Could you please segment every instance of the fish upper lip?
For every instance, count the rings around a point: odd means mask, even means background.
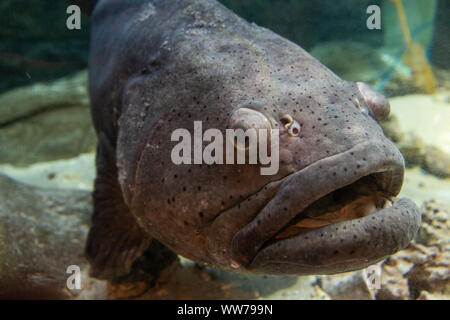
[[[392,196],[396,196],[399,192],[403,183],[404,161],[400,152],[394,147],[387,150],[385,143],[389,142],[367,141],[341,153],[319,160],[308,166],[284,178],[276,194],[265,206],[251,222],[238,232],[233,238],[231,247],[233,260],[243,265],[249,265],[266,242],[271,239],[283,228],[301,211],[309,205],[323,196],[343,187],[351,184],[363,177],[378,172],[384,172],[383,190]],[[349,169],[342,172],[333,171],[333,167],[339,168],[343,160],[349,163]],[[350,166],[356,163],[363,169],[358,172],[350,170]],[[322,174],[321,167],[329,169],[326,174]],[[297,186],[303,186],[299,191]],[[301,197],[297,196],[300,190]]]

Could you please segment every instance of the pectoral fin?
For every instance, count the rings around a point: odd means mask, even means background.
[[[135,218],[126,205],[118,182],[114,148],[104,134],[100,133],[96,163],[97,167],[97,177],[95,181],[95,189],[93,195],[94,211],[91,228],[89,232],[85,251],[88,259],[91,264],[91,275],[98,278],[112,280],[127,277],[141,267],[148,269],[137,273],[141,275],[149,273],[153,276],[176,259],[176,254],[171,251],[157,241],[152,239],[137,223]]]

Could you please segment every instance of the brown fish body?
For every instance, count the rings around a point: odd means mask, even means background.
[[[87,246],[87,254],[92,264],[94,275],[103,278],[114,278],[130,272],[133,264],[157,240],[156,254],[170,250],[201,263],[237,271],[278,274],[312,274],[341,272],[365,267],[404,247],[414,236],[420,223],[419,211],[411,201],[403,199],[386,208],[387,202],[372,199],[390,199],[399,193],[403,178],[403,157],[394,145],[385,138],[377,122],[390,111],[385,98],[365,85],[342,80],[297,45],[268,30],[246,22],[215,1],[198,0],[148,1],[129,1],[105,0],[98,3],[92,15],[92,34],[89,67],[92,114],[99,137],[97,164],[98,174],[94,194],[95,212]],[[279,131],[279,171],[273,175],[261,175],[261,165],[213,164],[173,164],[171,152],[176,143],[171,140],[171,133],[182,127],[193,133],[195,121],[201,121],[203,130],[214,128],[224,133],[239,116],[240,121],[252,120]],[[307,214],[312,212],[328,223],[305,229]],[[345,219],[328,219],[330,212],[345,212]],[[350,213],[363,206],[365,214],[356,216]],[[297,124],[296,133],[289,130],[291,122]],[[299,231],[291,232],[296,224]]]

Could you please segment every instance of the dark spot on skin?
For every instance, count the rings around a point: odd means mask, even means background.
[[[201,217],[202,219],[204,215],[203,212],[199,212],[200,219]]]

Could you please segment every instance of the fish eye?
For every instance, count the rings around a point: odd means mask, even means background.
[[[233,143],[236,149],[248,149],[251,143],[257,143],[258,135],[259,130],[269,130],[269,134],[270,136],[271,123],[267,117],[262,113],[258,111],[245,107],[241,107],[233,112],[231,116],[229,124],[229,128],[234,129],[235,131],[235,135],[233,138]]]

